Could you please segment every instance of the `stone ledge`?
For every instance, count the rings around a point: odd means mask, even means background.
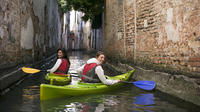
[[[7,92],[4,91],[7,91],[7,88],[10,87],[24,77],[26,74],[21,71],[21,68],[18,68],[18,69],[9,73],[4,75],[5,76],[0,77],[0,91],[1,95]]]
[[[23,66],[22,64],[21,67],[18,67],[14,70],[9,71],[7,72],[1,76],[0,77],[0,95],[2,95],[8,92],[10,89],[11,88],[19,84],[20,84],[21,80],[24,80],[22,79],[26,76],[26,72],[25,74],[21,69],[22,65]],[[37,65],[39,65],[45,61],[47,61],[51,59],[55,58],[56,54],[54,54],[50,56],[49,57],[37,62],[33,64],[25,65],[27,67],[33,67]]]
[[[160,91],[171,95],[179,98],[197,105],[200,105],[200,85],[198,85],[198,83],[197,79],[188,77],[183,75],[173,75],[166,73],[160,72],[156,72],[153,70],[146,70],[142,68],[138,67],[134,67],[127,65],[129,64],[123,64],[119,63],[114,65],[110,64],[109,65],[113,67],[117,70],[124,73],[134,68],[136,69],[136,70],[133,76],[133,79],[138,80],[151,80],[157,82],[156,89]]]

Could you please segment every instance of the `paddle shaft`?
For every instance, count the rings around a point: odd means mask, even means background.
[[[24,71],[26,73],[34,74],[35,73],[42,72],[46,72],[47,74],[47,70],[41,70],[33,68],[23,67],[22,66],[22,71]],[[72,74],[78,74],[76,73],[69,73],[73,78],[74,77],[80,77],[77,75],[71,75]]]
[[[120,81],[123,83],[127,83],[135,85],[135,86],[145,90],[153,90],[155,88],[156,84],[155,82],[151,81],[138,81],[132,82],[124,81]]]
[[[136,82],[138,81],[134,82],[122,81],[120,82],[132,84],[137,83],[137,85],[147,85],[151,86],[153,84],[142,83],[138,83]]]
[[[125,83],[132,84],[134,82],[122,81],[120,82]]]
[[[47,72],[47,70],[40,70],[40,72]]]

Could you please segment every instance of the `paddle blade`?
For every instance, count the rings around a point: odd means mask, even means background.
[[[133,82],[134,85],[142,89],[147,90],[153,90],[155,88],[156,84],[154,81],[151,81],[143,80],[141,81],[137,81]]]
[[[22,67],[22,70],[23,72],[32,74],[35,73],[40,72],[40,70],[32,68]]]

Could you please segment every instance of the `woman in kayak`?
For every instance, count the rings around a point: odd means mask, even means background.
[[[95,58],[93,58],[89,59],[86,64],[76,70],[78,73],[82,72],[81,78],[83,82],[92,83],[99,83],[101,82],[107,85],[110,85],[120,82],[120,80],[112,80],[106,79],[105,74],[104,76],[104,71],[101,65],[104,61],[105,60],[105,56],[103,52],[99,51],[99,53],[98,51]]]
[[[67,54],[66,54],[64,49],[58,49],[57,52],[57,60],[55,64],[51,69],[47,70],[47,72],[54,73],[58,75],[66,75],[68,72],[70,66],[70,62],[68,57]]]

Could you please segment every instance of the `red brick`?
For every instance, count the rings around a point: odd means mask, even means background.
[[[193,67],[200,67],[200,62],[190,62],[187,64]]]
[[[191,61],[192,62],[196,62],[196,61],[200,62],[200,57],[191,57],[193,58],[189,58],[189,63]]]

